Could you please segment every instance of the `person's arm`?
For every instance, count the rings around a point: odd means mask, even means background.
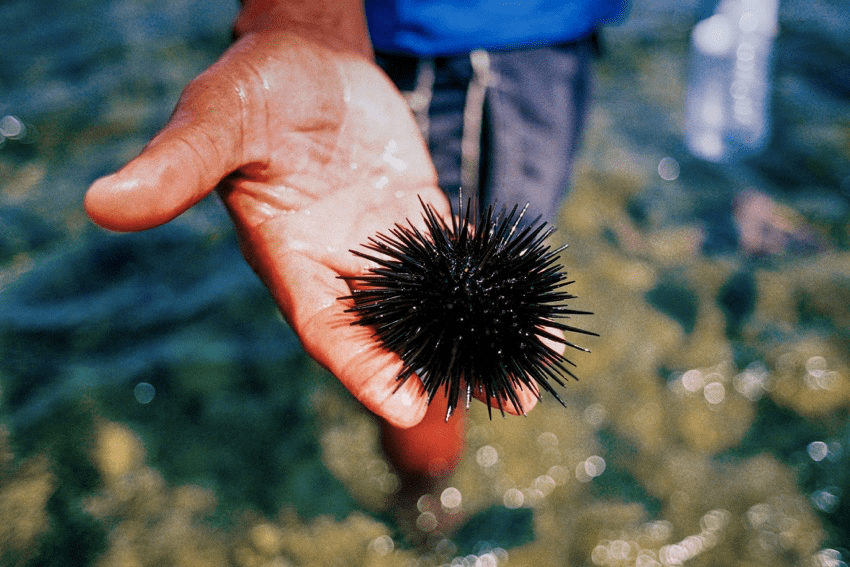
[[[265,30],[298,29],[300,33],[312,35],[317,40],[328,43],[337,47],[351,50],[371,59],[373,55],[362,0],[300,0],[296,1],[276,0],[244,0],[239,14],[234,25],[234,34],[238,38],[248,33]]]
[[[421,421],[428,403],[415,376],[398,388],[396,377],[403,364],[397,355],[382,348],[369,329],[351,325],[353,315],[344,311],[349,305],[337,299],[352,293],[343,277],[362,275],[370,266],[349,251],[396,223],[422,223],[420,197],[447,219],[451,212],[446,198],[437,185],[437,178],[426,147],[404,99],[380,69],[373,65],[361,5],[350,0],[301,2],[248,0],[236,23],[237,41],[210,67],[186,87],[169,122],[135,158],[117,172],[94,182],[84,202],[90,218],[105,228],[123,231],[143,230],[168,222],[216,189],[233,219],[245,258],[261,278],[309,355],[333,373],[366,407],[396,427],[409,427]],[[529,411],[537,400],[528,389],[521,393],[523,407]]]

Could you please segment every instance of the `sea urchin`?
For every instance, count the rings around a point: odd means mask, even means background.
[[[565,364],[576,366],[542,339],[584,351],[588,350],[565,339],[560,331],[590,335],[597,334],[555,320],[589,312],[570,309],[562,302],[576,298],[561,289],[570,283],[557,259],[563,247],[552,250],[544,241],[554,231],[538,219],[526,226],[521,226],[526,209],[504,209],[495,216],[491,205],[480,216],[471,212],[470,203],[448,224],[423,202],[426,233],[411,224],[396,224],[387,234],[379,233],[362,246],[373,253],[351,250],[355,254],[376,264],[366,275],[346,279],[353,286],[352,294],[341,299],[354,301],[349,311],[358,316],[354,324],[372,327],[382,346],[398,354],[404,364],[396,379],[402,384],[414,372],[419,376],[430,402],[441,388],[448,397],[448,420],[463,390],[467,406],[474,393],[490,401],[503,413],[506,399],[520,415],[524,411],[515,390],[529,387],[537,395],[542,387],[563,404],[551,382],[564,385],[558,369],[577,379]]]

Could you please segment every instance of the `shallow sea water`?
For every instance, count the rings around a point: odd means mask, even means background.
[[[577,356],[581,381],[564,389],[567,409],[546,400],[525,419],[487,419],[484,409],[473,407],[466,453],[441,504],[470,518],[451,540],[433,536],[426,551],[409,546],[388,505],[397,480],[378,450],[376,425],[328,375],[307,358],[241,256],[219,202],[209,199],[168,226],[133,235],[108,234],[90,224],[80,207],[87,184],[130,159],[165,120],[184,85],[226,47],[236,4],[228,2],[118,0],[114,2],[12,0],[0,6],[0,435],[0,564],[5,565],[512,565],[842,565],[850,560],[850,184],[850,19],[843,2],[782,2],[773,82],[774,135],[767,152],[735,165],[710,164],[689,156],[682,135],[688,35],[700,11],[695,2],[635,1],[629,22],[606,32],[594,103],[573,190],[564,205],[555,238],[571,245],[563,255],[582,308],[594,310],[592,354]],[[767,257],[742,253],[733,214],[735,199],[749,190],[764,193],[777,202],[776,214],[805,239]]]

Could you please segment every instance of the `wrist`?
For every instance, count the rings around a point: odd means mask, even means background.
[[[242,0],[242,7],[234,25],[234,35],[238,38],[248,33],[264,31],[291,31],[311,37],[334,48],[355,52],[371,59],[373,55],[362,0]]]

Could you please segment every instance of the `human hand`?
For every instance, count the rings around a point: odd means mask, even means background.
[[[93,220],[106,228],[124,231],[145,230],[169,221],[217,189],[234,222],[244,256],[268,288],[309,355],[333,373],[366,407],[397,427],[409,427],[421,421],[428,403],[415,376],[398,387],[396,377],[403,364],[397,356],[381,348],[367,328],[350,325],[353,317],[338,298],[352,293],[343,277],[362,275],[369,264],[349,252],[378,232],[409,219],[422,227],[420,197],[447,219],[451,209],[439,188],[428,153],[403,98],[378,68],[363,56],[290,31],[267,30],[244,35],[212,66],[187,86],[169,122],[138,156],[119,171],[94,183],[86,197],[86,209]],[[519,394],[526,411],[536,403],[536,395],[527,389]]]

